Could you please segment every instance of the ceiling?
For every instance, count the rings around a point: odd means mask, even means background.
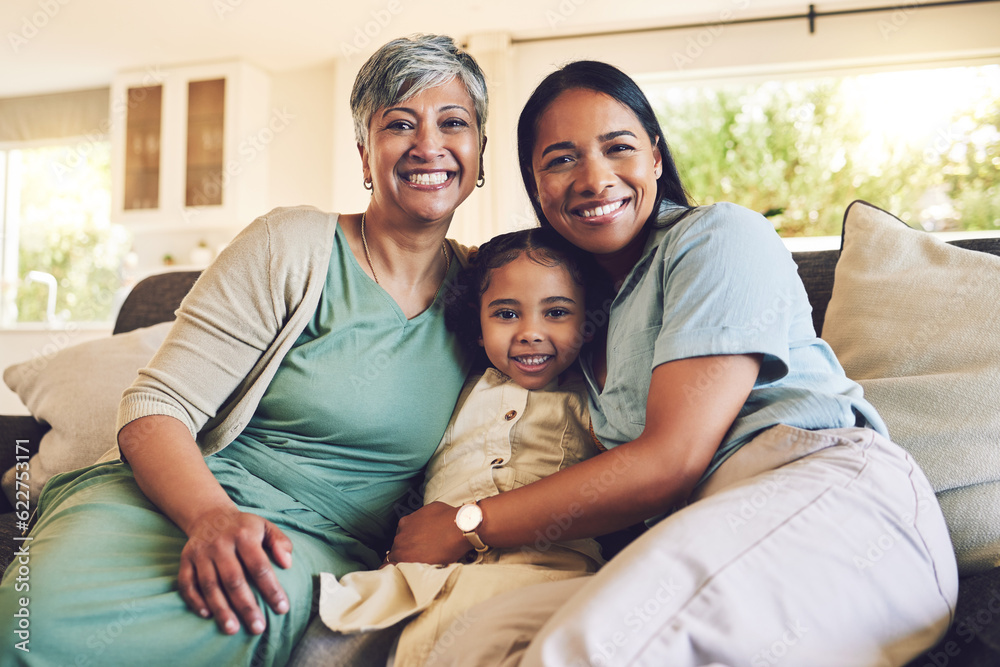
[[[240,58],[274,72],[318,65],[344,55],[366,55],[388,39],[417,32],[448,33],[461,40],[473,33],[508,32],[516,39],[671,24],[805,12],[809,3],[792,0],[611,0],[469,0],[444,4],[422,0],[280,0],[86,0],[2,0],[0,23],[4,44],[0,46],[0,98],[103,86],[120,70]],[[861,0],[832,0],[816,5],[818,11],[887,3]]]

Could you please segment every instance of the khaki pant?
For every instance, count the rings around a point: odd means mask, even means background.
[[[383,666],[394,653],[393,667],[420,667],[435,660],[439,649],[450,646],[455,637],[465,632],[465,610],[509,590],[544,582],[553,582],[590,575],[598,569],[600,563],[583,553],[553,543],[548,549],[492,549],[477,556],[475,563],[450,565],[445,567],[416,563],[390,565],[377,570],[352,572],[338,581],[331,575],[323,575],[320,615],[312,624],[288,665],[296,667],[347,665]]]

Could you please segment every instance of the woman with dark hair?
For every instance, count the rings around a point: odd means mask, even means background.
[[[519,120],[518,143],[523,181],[541,222],[592,255],[614,289],[604,336],[580,360],[588,384],[593,433],[609,451],[525,487],[481,501],[480,538],[491,547],[524,545],[554,529],[565,539],[599,535],[642,520],[649,528],[593,577],[541,585],[502,596],[469,611],[469,619],[439,665],[773,665],[902,665],[938,640],[948,626],[957,595],[957,573],[951,541],[932,488],[911,457],[888,439],[883,422],[813,329],[810,307],[793,261],[766,218],[732,203],[690,208],[656,119],[639,88],[628,76],[606,63],[574,62],[548,76],[532,94]],[[464,553],[460,533],[443,519],[454,510],[427,506],[402,521],[392,552],[395,559],[449,562]]]
[[[520,172],[536,215],[542,226],[548,226],[546,219],[538,198],[534,193],[534,172],[531,158],[537,130],[534,123],[523,121],[530,118],[537,118],[554,98],[563,92],[573,89],[587,89],[602,92],[629,108],[662,157],[662,171],[657,178],[657,198],[654,210],[659,210],[658,203],[665,198],[678,206],[689,207],[688,196],[684,188],[654,111],[645,95],[632,80],[614,67],[595,61],[577,61],[567,66],[545,81],[550,84],[544,88],[540,86],[525,104],[517,130],[517,143]]]

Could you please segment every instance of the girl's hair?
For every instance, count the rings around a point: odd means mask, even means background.
[[[657,190],[655,204],[647,225],[653,225],[664,199],[689,209],[690,204],[658,120],[645,94],[629,76],[615,67],[603,62],[583,60],[570,63],[548,75],[536,88],[527,101],[520,115],[517,130],[518,159],[523,182],[540,224],[544,227],[550,226],[540,206],[532,166],[532,157],[537,139],[538,121],[550,104],[563,92],[573,89],[588,89],[607,95],[630,109],[639,121],[651,141],[656,143],[663,161],[662,175],[657,179]]]
[[[378,49],[361,68],[355,80],[350,100],[357,144],[366,147],[370,120],[375,111],[404,101],[429,88],[445,84],[457,77],[462,81],[474,103],[480,141],[485,135],[488,106],[488,93],[484,74],[473,57],[456,45],[450,36],[419,34],[392,40]]]
[[[578,249],[550,228],[538,227],[498,235],[470,254],[468,267],[460,271],[446,301],[445,321],[448,328],[456,334],[461,344],[476,356],[481,363],[489,363],[478,341],[482,335],[480,323],[481,297],[489,288],[492,271],[505,265],[524,255],[537,264],[548,267],[564,266],[574,282],[585,289],[586,302],[583,306],[590,312],[594,300],[590,297],[605,292],[599,285],[601,273],[588,254]]]

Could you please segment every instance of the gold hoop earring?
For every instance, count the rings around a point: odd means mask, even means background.
[[[363,183],[363,187],[367,190],[369,191],[373,191],[373,182],[370,178],[366,178]]]

